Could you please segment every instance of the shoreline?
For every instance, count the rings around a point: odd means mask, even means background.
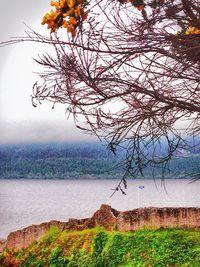
[[[80,231],[93,228],[99,226],[109,231],[115,230],[121,232],[135,231],[141,229],[155,229],[168,228],[191,229],[200,230],[200,208],[196,207],[169,207],[159,208],[157,207],[139,208],[127,211],[119,211],[106,204],[102,204],[99,210],[94,213],[92,217],[81,219],[70,219],[66,222],[63,222],[54,220],[36,225],[31,225],[25,228],[10,233],[6,240],[0,240],[0,253],[6,248],[16,251],[17,250],[27,248],[35,239],[36,241],[52,227],[57,227],[61,230],[70,230]]]

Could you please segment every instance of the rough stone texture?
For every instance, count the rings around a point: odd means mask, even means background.
[[[144,209],[138,209],[131,211],[121,212],[117,218],[117,229],[120,231],[127,231],[139,229],[143,228],[154,229],[173,227],[184,228],[182,229],[189,228],[200,229],[200,208],[146,208]]]
[[[39,225],[33,225],[17,231],[10,233],[6,241],[4,240],[0,241],[0,251],[2,251],[5,247],[14,250],[25,248],[29,245],[35,240],[37,240],[52,226],[56,226],[61,229],[72,230],[81,230],[89,228],[93,228],[98,225],[103,227],[108,230],[129,231],[145,228],[152,229],[167,228],[171,227],[200,229],[200,208],[152,208],[154,207],[146,208],[141,208],[130,211],[121,212],[111,208],[110,206],[103,204],[98,211],[97,210],[91,218],[81,219],[71,219],[67,222],[52,221],[47,223],[43,223]]]
[[[50,226],[56,226],[61,229],[65,228],[65,223],[57,221],[51,221],[47,223],[43,223],[39,225],[32,225],[21,230],[18,230],[10,233],[8,236],[6,241],[4,240],[2,246],[0,243],[0,253],[5,247],[12,250],[16,250],[25,248],[29,245],[34,241],[39,239],[46,231],[50,229]]]
[[[6,246],[6,240],[0,240],[0,252],[4,251],[3,250]]]

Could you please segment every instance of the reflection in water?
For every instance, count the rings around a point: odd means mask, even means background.
[[[0,180],[0,238],[5,238],[9,232],[18,229],[31,225],[54,219],[57,220],[66,221],[70,218],[85,218],[90,216],[99,208],[102,203],[109,204],[114,208],[120,210],[129,210],[140,207],[168,207],[172,206],[177,207],[186,207],[193,206],[200,207],[200,197],[198,188],[200,181],[193,183],[189,183],[189,180],[165,180],[165,188],[159,179],[156,183],[152,180],[145,180],[139,179],[128,182],[128,186],[127,195],[123,195],[116,193],[111,199],[112,188],[116,187],[118,180],[26,180]]]

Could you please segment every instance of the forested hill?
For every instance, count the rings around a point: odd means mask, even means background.
[[[115,157],[106,147],[101,144],[93,142],[95,143],[69,143],[47,144],[12,145],[6,146],[0,146],[0,178],[47,178],[51,179],[56,178],[91,178],[112,177],[120,174],[122,170],[117,170],[113,171],[111,170],[114,166],[119,161],[119,157]]]
[[[116,167],[123,157],[123,152],[120,150],[117,157],[109,151],[105,146],[99,143],[91,143],[69,143],[47,144],[12,145],[0,145],[0,178],[42,178],[55,179],[53,178],[65,179],[82,178],[80,179],[91,178],[106,178],[110,179],[115,178],[120,178],[124,171],[123,166]],[[190,174],[196,172],[200,172],[200,156],[192,154],[184,157],[177,157],[172,160],[170,164],[171,168],[171,172],[167,174],[167,178],[173,178],[190,177]],[[150,168],[144,171],[145,178],[151,178],[152,176]],[[160,177],[161,173],[161,170],[156,170],[156,177]]]

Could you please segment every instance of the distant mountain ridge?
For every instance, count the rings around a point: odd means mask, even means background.
[[[38,144],[8,145],[0,145],[0,179],[24,178],[49,179],[71,179],[75,178],[86,179],[90,179],[95,178],[99,179],[104,178],[104,179],[119,178],[124,174],[124,167],[118,165],[125,155],[123,150],[119,149],[117,155],[114,155],[106,146],[96,142],[78,142],[76,143],[60,143]],[[179,149],[170,163],[170,171],[166,174],[166,178],[178,178],[190,176],[190,173],[200,173],[200,156],[198,153],[199,150],[191,151],[184,149]],[[144,171],[144,178],[152,178],[151,168],[146,168]],[[157,169],[155,171],[155,177],[161,177],[161,170]]]

